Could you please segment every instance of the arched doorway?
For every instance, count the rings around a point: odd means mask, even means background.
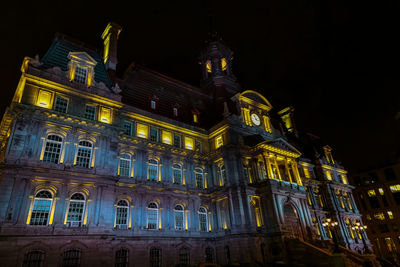
[[[302,231],[298,215],[296,210],[293,205],[292,205],[288,203],[284,205],[284,210],[283,208],[284,214],[284,220],[285,228],[286,228],[288,232],[288,236],[292,238],[303,238]]]

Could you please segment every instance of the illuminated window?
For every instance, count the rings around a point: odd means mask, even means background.
[[[148,164],[148,180],[155,181],[159,180],[158,179],[158,161],[154,159],[149,159]]]
[[[378,191],[380,194],[380,195],[384,195],[384,190],[381,188],[379,188]]]
[[[63,258],[62,267],[67,267],[78,266],[80,265],[81,257],[81,250],[79,249],[71,249],[64,251]]]
[[[50,135],[47,137],[46,144],[44,150],[43,159],[41,159],[45,162],[56,163],[57,165],[60,161],[61,152],[62,148],[62,143],[63,139],[60,136],[56,135]]]
[[[392,211],[387,211],[387,212],[389,219],[394,219],[394,216]]]
[[[198,152],[202,152],[202,148],[201,143],[199,140],[195,140],[195,151]]]
[[[92,105],[86,105],[85,109],[84,118],[92,120],[95,120],[96,118],[96,106]]]
[[[111,123],[112,117],[112,112],[110,108],[102,107],[101,106],[100,113],[100,121],[106,123]]]
[[[211,73],[212,71],[211,61],[209,60],[207,60],[206,63],[206,68],[208,73]]]
[[[203,207],[200,207],[198,212],[199,218],[199,230],[203,232],[206,232],[208,230],[207,227],[208,223],[207,218],[207,209]]]
[[[367,193],[369,197],[373,197],[377,195],[376,194],[375,190],[371,189],[373,190],[368,190]]]
[[[326,172],[326,176],[327,180],[332,181],[332,175],[330,171],[326,171],[325,174]]]
[[[203,170],[200,168],[195,168],[194,172],[195,174],[195,180],[197,188],[203,189],[204,187],[204,181]]]
[[[151,109],[156,109],[156,101],[155,100],[151,100]]]
[[[49,191],[45,190],[41,191],[39,191],[35,196],[35,197],[33,201],[33,207],[30,216],[30,220],[29,224],[32,225],[39,225],[44,226],[48,225],[50,216],[53,198],[53,196]]]
[[[151,248],[150,251],[150,258],[149,256],[150,262],[150,267],[161,267],[162,265],[162,260],[161,262],[162,256],[162,250],[157,248]]]
[[[164,131],[163,129],[162,134],[162,141],[163,143],[171,145],[172,143],[172,133],[167,131]]]
[[[309,170],[307,167],[303,167],[305,177],[307,178],[311,178]]]
[[[88,141],[80,141],[78,145],[78,147],[76,159],[76,166],[87,168],[89,169],[92,156],[92,143],[91,143]]]
[[[70,227],[78,227],[82,226],[83,222],[84,214],[85,210],[85,198],[83,194],[79,193],[76,193],[71,196],[69,203],[68,211],[67,216],[66,225]]]
[[[193,122],[198,123],[198,115],[197,114],[193,114]]]
[[[182,166],[178,164],[173,164],[172,171],[173,169],[173,182],[177,184],[181,184],[182,182]]]
[[[174,147],[181,148],[181,136],[179,135],[174,134]]]
[[[216,141],[216,149],[222,146],[223,144],[223,140],[222,136],[219,136],[217,137],[215,143]]]
[[[347,179],[345,175],[341,175],[343,185],[344,184],[348,184],[348,183]]]
[[[157,203],[153,202],[151,202],[147,207],[147,229],[155,230],[158,229],[158,220],[159,222],[158,215],[158,207]]]
[[[175,106],[173,109],[173,114],[176,118],[178,115],[178,110]]]
[[[400,184],[398,184],[390,186],[390,189],[392,193],[399,192],[400,192]]]
[[[148,126],[143,124],[137,123],[137,136],[143,138],[148,138],[148,131],[149,127]]]
[[[57,96],[55,102],[54,106],[54,110],[58,112],[65,113],[67,112],[68,103],[68,99],[67,99]]]
[[[132,135],[132,131],[133,127],[132,126],[132,122],[126,121],[125,120],[123,125],[124,131],[124,133],[128,135]]]
[[[37,250],[33,250],[24,254],[24,257],[22,267],[42,267],[44,262],[45,253],[43,251]]]
[[[227,69],[227,63],[226,58],[222,58],[221,61],[221,67],[222,71],[226,71]]]
[[[262,221],[263,222],[259,203],[259,199],[256,197],[251,197],[251,199],[250,204],[253,210],[253,213],[256,221],[257,227],[261,227],[263,225]]]
[[[130,177],[131,175],[131,155],[127,154],[122,154],[120,155],[119,166],[119,175],[121,176]]]
[[[224,165],[220,165],[218,168],[217,173],[218,171],[218,177],[220,185],[221,186],[225,185],[227,182],[226,172],[225,167]]]
[[[158,142],[159,140],[159,130],[155,128],[151,127],[150,128],[150,140],[153,142]]]
[[[128,267],[129,262],[128,260],[129,250],[124,248],[122,248],[116,251],[115,260],[115,267]]]
[[[195,149],[194,148],[194,142],[193,138],[187,137],[183,138],[185,139],[185,148],[191,150]]]
[[[374,216],[375,219],[378,220],[385,220],[385,218],[384,213],[380,212],[379,213],[375,213]]]
[[[174,209],[174,214],[175,226],[175,230],[184,230],[185,225],[184,220],[184,209],[182,205],[176,205]]]
[[[127,229],[128,227],[129,209],[129,205],[127,201],[125,200],[121,200],[117,203],[116,210],[115,227],[118,229]]]
[[[74,76],[74,81],[79,83],[86,84],[87,79],[88,69],[80,66],[76,64]]]
[[[50,108],[51,101],[52,95],[52,93],[47,91],[41,90],[40,90],[38,94],[38,97],[36,105],[46,108]]]
[[[189,264],[189,249],[185,248],[180,248],[179,251],[179,266],[188,266]]]

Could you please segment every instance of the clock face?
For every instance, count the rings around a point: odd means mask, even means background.
[[[260,119],[258,115],[254,113],[252,114],[251,115],[251,119],[253,123],[254,124],[258,126],[260,125]]]

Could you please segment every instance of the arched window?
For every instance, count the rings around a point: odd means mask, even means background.
[[[84,195],[81,193],[76,193],[71,196],[69,203],[69,206],[67,216],[67,226],[72,227],[78,227],[82,226],[83,222],[84,215],[85,209],[85,205],[86,203]]]
[[[37,250],[33,250],[24,254],[24,257],[22,266],[25,267],[42,267],[43,265],[45,254],[43,251]]]
[[[46,144],[44,149],[43,160],[45,162],[56,163],[57,165],[60,161],[61,152],[62,148],[62,143],[63,139],[60,136],[56,135],[48,135],[47,139],[46,140]]]
[[[150,267],[161,267],[162,265],[162,250],[158,248],[151,248],[150,251]]]
[[[127,229],[128,227],[129,209],[129,205],[127,201],[125,200],[121,200],[119,201],[118,202],[116,208],[115,227],[118,229]]]
[[[128,258],[129,260],[128,254],[129,256],[129,250],[124,248],[122,248],[116,251],[115,260],[115,267],[128,267],[128,262],[129,264]]]
[[[209,247],[208,246],[205,250],[205,254],[206,262],[211,263],[215,262],[214,261],[213,258],[214,252],[213,248]]]
[[[127,154],[122,154],[120,155],[119,166],[119,175],[121,176],[130,177],[131,173],[131,155]]]
[[[153,202],[151,202],[147,207],[147,229],[158,229],[158,221],[159,223],[158,214],[158,207],[157,203]]]
[[[182,184],[182,166],[178,164],[173,164],[172,171],[173,169],[173,182],[177,184]]]
[[[81,250],[79,249],[70,249],[65,251],[64,250],[63,258],[62,267],[77,267],[80,265],[81,257]]]
[[[190,258],[189,249],[184,247],[179,249],[179,262],[180,266],[188,266],[190,261]]]
[[[203,189],[205,187],[204,184],[204,177],[203,170],[200,168],[195,168],[194,172],[195,174],[195,179],[197,188],[199,188]]]
[[[148,162],[148,180],[155,181],[159,180],[158,179],[158,161],[155,159],[149,159]]]
[[[218,175],[220,186],[226,185],[227,181],[226,172],[225,166],[223,164],[219,166],[218,167],[218,171],[217,169]]]
[[[207,231],[207,224],[208,226],[207,219],[207,211],[204,207],[200,207],[198,212],[199,218],[199,227],[200,231]]]
[[[87,141],[80,141],[78,145],[78,148],[76,158],[76,166],[87,168],[91,167],[92,149],[93,146],[91,142]]]
[[[184,230],[185,226],[184,215],[184,207],[181,205],[179,204],[175,206],[174,210],[175,226],[175,230]]]
[[[50,192],[46,190],[42,190],[37,193],[33,201],[33,205],[30,217],[30,225],[48,225],[52,206],[53,196]]]

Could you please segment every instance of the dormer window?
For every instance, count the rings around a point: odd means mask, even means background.
[[[75,70],[74,81],[77,82],[84,84],[86,84],[88,71],[87,68],[82,67],[78,65],[76,65]]]
[[[67,55],[70,61],[68,65],[69,71],[69,80],[79,83],[84,84],[89,87],[93,84],[94,74],[94,67],[98,64],[95,60],[85,52],[71,52]]]
[[[173,114],[176,118],[178,115],[178,110],[175,106],[173,109]]]
[[[155,110],[156,108],[156,101],[155,100],[151,100],[151,109]]]

